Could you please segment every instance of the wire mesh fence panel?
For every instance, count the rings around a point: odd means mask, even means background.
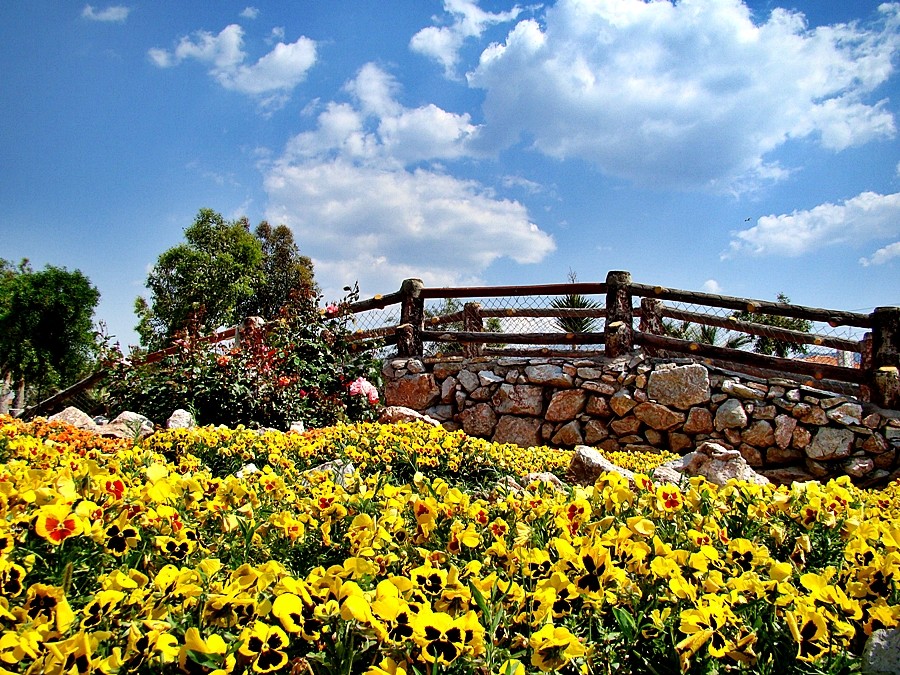
[[[868,331],[863,328],[784,316],[778,316],[684,302],[667,301],[662,304],[663,328],[667,336],[702,344],[753,352],[810,363],[858,369],[861,365],[861,342]],[[821,386],[838,393],[853,394],[859,389],[857,385],[832,380],[821,381],[809,376],[797,375],[793,378],[809,386]],[[726,360],[718,358],[718,365],[738,371],[747,372],[749,368],[742,362]],[[770,375],[760,370],[761,375]]]
[[[864,337],[866,329],[843,325],[835,326],[823,321],[812,321],[784,316],[775,316],[762,313],[739,312],[726,308],[688,303],[666,301],[663,305],[663,325],[666,333],[670,336],[717,346],[741,349],[747,349],[784,357],[801,357],[811,354],[827,354],[839,359],[835,352],[842,351],[857,355],[849,359],[858,363],[858,344]]]
[[[361,312],[350,315],[348,319],[349,322],[348,327],[353,333],[364,334],[388,327],[396,326],[400,320],[400,305],[393,305],[380,309],[374,309]]]
[[[466,304],[477,302],[482,331],[510,335],[510,341],[486,343],[485,350],[515,349],[527,352],[544,350],[548,347],[564,348],[570,341],[565,337],[578,333],[603,333],[605,296],[563,296],[525,295],[521,296],[475,297],[431,299],[425,301],[425,330],[467,331],[463,317]],[[515,341],[518,335],[541,335],[552,341],[554,334],[560,337],[556,344],[543,345]],[[459,346],[452,343],[448,346],[442,343],[436,347],[443,353],[448,353]]]

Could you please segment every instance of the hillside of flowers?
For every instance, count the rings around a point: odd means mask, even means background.
[[[645,476],[667,455],[616,455],[609,459],[639,473],[634,487],[616,474],[604,474],[593,486],[557,489],[547,482],[532,482],[519,491],[500,479],[546,470],[563,477],[570,455],[565,451],[497,445],[421,424],[335,426],[300,435],[215,427],[158,432],[141,443],[104,439],[58,424],[1,417],[0,439],[0,673],[257,673],[403,675],[566,673],[847,673],[858,669],[858,654],[871,631],[896,625],[900,609],[897,580],[900,551],[897,487],[862,493],[844,481],[779,488],[733,483],[721,489],[698,478],[683,488],[653,482]],[[331,470],[309,471],[329,461]]]

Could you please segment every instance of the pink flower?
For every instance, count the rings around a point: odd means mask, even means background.
[[[333,303],[329,303],[325,308],[325,312],[327,316],[334,316],[340,311],[337,305]]]
[[[372,406],[379,402],[379,395],[377,389],[363,377],[359,377],[349,385],[349,393],[354,396],[364,395]]]

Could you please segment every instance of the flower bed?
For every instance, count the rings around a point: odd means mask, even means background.
[[[156,433],[141,445],[105,440],[62,426],[0,418],[0,672],[257,672],[393,674],[568,672],[574,673],[713,672],[849,672],[870,632],[897,624],[900,551],[897,486],[871,493],[857,491],[845,479],[778,489],[738,483],[720,489],[695,478],[684,490],[639,476],[634,488],[616,474],[605,474],[591,487],[559,491],[547,483],[533,483],[517,494],[493,487],[499,477],[543,470],[563,474],[569,452],[497,445],[424,425],[345,425],[298,435],[212,427]],[[325,461],[350,459],[359,470],[348,478],[308,470]],[[646,473],[666,455],[611,456],[619,464]]]

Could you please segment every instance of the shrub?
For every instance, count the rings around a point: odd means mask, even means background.
[[[322,311],[318,306],[320,298],[308,291],[297,295],[277,319],[262,326],[249,326],[241,331],[239,340],[226,346],[205,341],[196,329],[190,328],[175,340],[175,351],[156,363],[129,363],[122,360],[111,369],[105,383],[113,413],[126,409],[140,412],[156,422],[162,422],[177,408],[190,409],[199,424],[285,428],[295,421],[301,421],[309,427],[321,427],[340,421],[373,419],[377,405],[377,395],[371,388],[380,385],[380,368],[371,353],[356,352],[350,336],[348,304],[358,297],[356,289],[348,289],[349,295],[339,304],[330,304]]]

